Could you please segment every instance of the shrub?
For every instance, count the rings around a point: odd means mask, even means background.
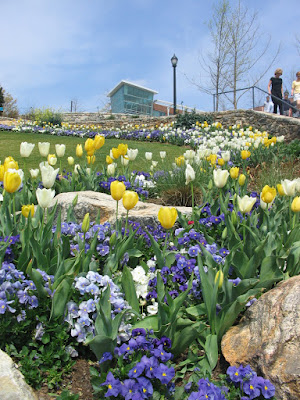
[[[197,114],[194,109],[191,113],[186,112],[183,114],[178,114],[176,117],[175,127],[178,128],[184,128],[189,129],[193,127],[196,123],[198,120],[198,123],[204,123],[206,120],[208,124],[212,124],[213,120],[212,116],[209,116],[205,114]]]
[[[37,108],[32,110],[29,115],[29,119],[36,121],[39,125],[51,124],[54,125],[61,125],[62,121],[62,115],[60,112],[50,108],[40,109]]]

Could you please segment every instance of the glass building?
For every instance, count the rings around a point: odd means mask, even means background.
[[[153,115],[153,96],[159,92],[138,85],[127,81],[122,80],[118,85],[109,92],[107,96],[111,98],[111,107],[112,113],[121,113],[137,115]]]

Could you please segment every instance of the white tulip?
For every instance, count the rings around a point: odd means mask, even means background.
[[[160,156],[162,160],[166,158],[166,151],[160,151]]]
[[[86,172],[88,176],[89,175],[91,174],[91,168],[86,168]]]
[[[131,161],[134,161],[136,158],[138,154],[138,149],[128,149],[127,152],[128,159]]]
[[[187,150],[183,155],[185,159],[190,160],[190,161],[194,159],[193,158],[195,157],[195,151],[193,150]]]
[[[74,165],[74,158],[71,156],[70,156],[66,159],[68,160],[68,164],[71,166]]]
[[[299,192],[300,194],[300,178],[296,178],[298,179],[295,179],[296,183],[296,192]]]
[[[38,188],[36,191],[36,195],[39,206],[45,209],[46,208],[48,208],[51,202],[55,195],[55,190],[48,189],[44,188],[42,189]]]
[[[54,169],[52,166],[48,165],[49,166],[42,166],[41,169],[41,175],[43,186],[48,189],[52,187],[53,186],[57,175],[59,170],[59,167],[58,169]]]
[[[156,161],[152,161],[152,164],[154,168],[158,165],[158,162]]]
[[[296,179],[291,181],[292,180],[284,179],[286,180],[282,180],[281,183],[283,190],[285,194],[285,195],[290,196],[295,196],[296,188],[297,187],[298,187]]]
[[[223,151],[225,152],[221,152],[221,155],[224,161],[226,162],[230,161],[230,151]]]
[[[43,157],[47,157],[49,153],[50,147],[50,143],[48,142],[38,142],[38,146],[40,154]]]
[[[80,164],[75,164],[74,168],[74,172],[76,175],[80,172],[77,172],[81,169]]]
[[[145,157],[147,161],[151,161],[152,159],[152,152],[145,152]]]
[[[65,155],[66,145],[64,144],[55,144],[55,150],[58,157],[63,157]]]
[[[52,166],[54,166],[57,162],[57,158],[54,154],[50,156],[48,154],[48,163]]]
[[[239,197],[241,196],[237,196],[238,204],[239,209],[242,214],[250,212],[255,203],[257,199],[256,197],[250,197],[247,195],[246,195],[242,198]]]
[[[185,176],[186,180],[185,184],[187,185],[191,182],[195,180],[195,172],[191,165],[189,164],[187,164],[185,172]]]
[[[39,169],[30,169],[29,171],[31,176],[33,179],[37,178],[37,177],[39,174]]]
[[[116,170],[115,165],[113,162],[111,165],[110,163],[107,167],[107,174],[111,176],[115,174],[115,168]]]
[[[29,157],[31,155],[32,151],[35,146],[35,144],[24,142],[23,141],[20,145],[20,153],[21,157]]]
[[[125,157],[121,156],[121,164],[126,167],[127,165],[128,167],[129,162],[129,158],[125,156],[123,156]]]
[[[219,169],[215,169],[213,172],[214,184],[215,182],[216,187],[221,188],[223,188],[226,184],[229,176],[229,172],[226,170]]]

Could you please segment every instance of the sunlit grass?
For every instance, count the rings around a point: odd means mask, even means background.
[[[25,141],[36,145],[30,157],[26,159],[26,170],[33,168],[38,168],[39,163],[46,160],[39,155],[38,142],[50,142],[50,154],[55,154],[55,144],[66,144],[66,150],[65,155],[61,160],[62,169],[68,171],[72,170],[67,161],[68,156],[74,157],[76,163],[80,163],[84,162],[85,152],[81,160],[76,155],[76,145],[81,143],[84,149],[85,138],[71,137],[66,136],[60,137],[47,134],[4,131],[0,131],[0,138],[1,142],[0,151],[0,160],[2,164],[6,156],[11,156],[19,162],[19,168],[24,168],[24,161],[20,155],[20,144]],[[146,161],[145,156],[145,152],[153,152],[153,161],[158,161],[158,166],[154,169],[168,169],[178,156],[185,152],[186,147],[152,142],[144,142],[114,139],[107,139],[104,146],[95,152],[96,160],[93,167],[100,171],[106,166],[106,157],[109,153],[112,147],[116,147],[121,143],[128,144],[128,148],[136,148],[140,151],[135,161],[129,163],[129,170],[149,171],[151,165],[151,161]],[[163,163],[160,157],[160,151],[166,151],[167,157]],[[58,159],[57,166],[59,166],[60,159]]]

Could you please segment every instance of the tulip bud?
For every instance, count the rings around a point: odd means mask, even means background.
[[[111,183],[110,188],[111,196],[112,196],[114,200],[118,201],[121,200],[126,189],[126,187],[124,183],[116,180]]]
[[[87,214],[85,215],[82,223],[82,232],[86,233],[89,230],[90,226],[90,218],[89,213],[85,213]]]
[[[165,207],[161,207],[158,213],[158,219],[161,224],[163,228],[168,229],[172,228],[174,225],[178,215],[177,210],[173,207],[174,208]]]
[[[145,157],[147,161],[151,161],[152,159],[152,152],[145,152]]]
[[[229,172],[230,172],[230,175],[232,179],[237,179],[239,175],[239,168],[237,167],[232,167]]]
[[[57,163],[57,159],[55,155],[56,154],[48,154],[48,156],[47,160],[49,165],[53,166]]]
[[[32,218],[34,215],[34,204],[30,204],[32,205],[23,205],[21,209],[21,211],[22,215],[26,218],[28,218],[28,217],[30,213]]]
[[[107,167],[107,174],[111,176],[115,174],[115,168],[116,170],[115,165],[113,162],[111,165],[110,163]]]
[[[4,173],[3,185],[6,192],[11,193],[13,193],[17,191],[20,187],[22,183],[22,175],[16,171],[20,171],[18,170],[9,170]]]
[[[88,156],[93,156],[95,151],[94,142],[94,140],[90,138],[88,138],[85,143],[85,149],[86,151]]]
[[[81,144],[77,144],[76,149],[76,156],[78,157],[82,157],[83,153],[83,149]]]
[[[240,186],[243,186],[245,184],[246,176],[243,174],[242,173],[239,177],[238,181]]]
[[[114,232],[111,236],[109,241],[109,245],[112,246],[114,246],[116,242],[117,236],[116,237],[116,232]]]
[[[218,286],[219,291],[222,287],[223,282],[224,278],[224,276],[223,271],[219,270],[216,274],[214,282],[216,286],[217,283],[218,285]]]
[[[74,165],[74,158],[70,156],[70,157],[67,158],[68,163],[70,166]]]
[[[300,212],[300,197],[298,196],[294,198],[291,205],[291,210],[296,213],[296,212]]]
[[[2,182],[4,177],[5,170],[4,165],[0,165],[0,182]]]
[[[137,192],[126,190],[123,195],[122,199],[123,205],[126,210],[130,210],[130,209],[134,208],[137,203],[139,199]]]
[[[277,190],[280,196],[285,196],[285,192],[284,192],[282,184],[277,184]]]
[[[235,226],[236,228],[237,224],[238,220],[237,221],[237,216],[235,210],[232,210],[231,215],[231,221],[234,227]]]
[[[100,149],[105,143],[105,137],[101,135],[96,135],[94,139],[94,146],[96,150]]]
[[[221,237],[224,241],[226,239],[227,235],[227,227],[225,227],[222,233]]]
[[[117,159],[120,157],[120,153],[118,149],[119,148],[112,148],[111,151],[112,158]]]
[[[77,205],[78,201],[78,193],[74,198],[72,202],[72,206],[75,207]]]
[[[50,143],[48,142],[38,142],[38,146],[40,154],[43,157],[47,157],[49,153],[50,147]]]
[[[166,151],[160,151],[160,156],[162,160],[166,158]]]
[[[109,165],[113,163],[113,159],[108,155],[106,157],[106,163]]]
[[[23,157],[29,157],[32,151],[35,146],[35,144],[24,142],[22,142],[20,146],[20,155]]]
[[[117,146],[119,147],[117,148],[120,155],[124,157],[125,156],[127,152],[128,146],[129,145],[121,143]]]

